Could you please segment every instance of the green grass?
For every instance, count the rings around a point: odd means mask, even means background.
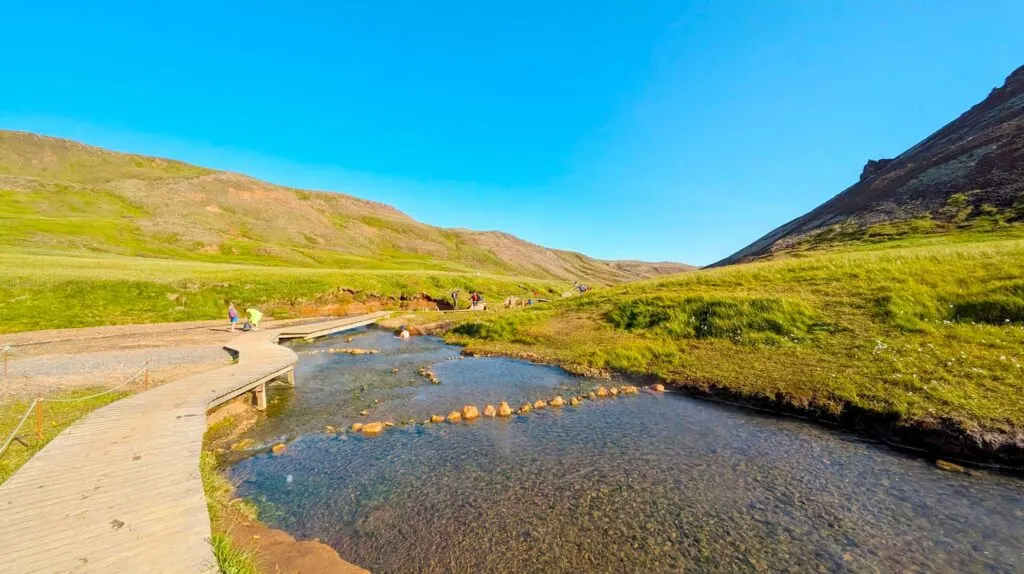
[[[254,552],[237,548],[225,534],[214,534],[211,541],[214,554],[219,566],[221,574],[259,574],[260,570],[256,565]]]
[[[383,299],[386,306],[399,307],[402,299],[422,294],[446,302],[452,289],[462,289],[464,301],[471,290],[479,290],[493,305],[508,295],[523,295],[535,289],[550,295],[567,289],[566,283],[509,276],[422,270],[343,270],[257,266],[100,255],[85,257],[39,253],[0,252],[0,333],[51,328],[209,319],[223,318],[228,302],[243,306],[258,306],[278,318],[319,314],[336,306]]]
[[[128,394],[115,392],[89,399],[78,401],[55,403],[44,402],[42,410],[43,414],[43,433],[42,440],[37,439],[36,428],[36,413],[32,412],[19,432],[26,445],[15,441],[0,457],[0,485],[11,476],[36,453],[66,428],[92,411],[121,398]],[[13,400],[0,405],[0,440],[6,441],[30,405],[32,400]],[[46,398],[59,399],[68,399],[88,397],[104,390],[99,388],[89,388],[55,394]]]
[[[253,521],[257,520],[257,509],[248,502],[234,500],[234,487],[220,471],[217,458],[213,452],[203,451],[200,456],[200,473],[206,497],[213,535],[211,541],[214,553],[222,574],[259,574],[259,569],[256,565],[255,550],[237,547],[227,534],[227,530],[233,521],[240,520]],[[216,429],[210,428],[203,442],[215,439],[210,432],[217,434],[230,432],[231,422],[225,422]]]
[[[970,429],[1024,429],[1024,330],[1024,226],[1011,225],[994,233],[972,231],[924,237],[911,236],[859,247],[847,243],[755,263],[708,270],[598,290],[579,297],[517,311],[466,317],[448,334],[449,339],[481,352],[529,354],[579,370],[603,369],[658,377],[699,387],[721,386],[746,396],[775,398],[836,413],[851,406],[897,416],[903,420],[951,419]]]

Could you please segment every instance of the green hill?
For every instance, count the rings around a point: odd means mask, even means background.
[[[21,252],[47,253],[110,254],[209,262],[347,269],[435,270],[457,272],[479,272],[606,284],[687,270],[684,265],[600,261],[577,253],[545,248],[504,233],[437,228],[416,221],[391,207],[339,193],[308,191],[274,185],[239,174],[211,170],[175,161],[114,152],[69,141],[21,132],[0,131],[0,247],[16,248]]]

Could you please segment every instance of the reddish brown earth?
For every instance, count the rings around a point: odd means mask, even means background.
[[[333,548],[318,541],[298,541],[284,531],[270,528],[258,523],[237,522],[229,528],[228,533],[236,547],[254,551],[258,563],[262,571],[267,573],[310,574],[364,574],[368,571],[343,560]]]
[[[1013,206],[1024,193],[1024,65],[1010,75],[1003,86],[992,90],[984,100],[927,138],[893,159],[869,160],[859,181],[812,211],[774,230],[738,252],[714,265],[720,266],[758,258],[789,246],[815,231],[838,224],[851,223],[860,226],[911,219],[938,212],[954,194],[965,194],[976,215],[984,205],[1004,209]]]

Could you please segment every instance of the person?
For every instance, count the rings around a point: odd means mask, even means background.
[[[475,291],[473,291],[470,298],[471,302],[471,307],[475,309],[482,299],[482,297]]]
[[[406,325],[401,325],[398,330],[397,335],[396,333],[396,338],[399,338],[403,340],[408,340],[411,335]]]
[[[239,316],[238,312],[232,302],[228,309],[228,314],[230,325],[230,331],[234,333]]]
[[[460,290],[459,289],[455,289],[451,294],[453,305],[453,310],[458,310],[458,298],[460,294]]]
[[[246,311],[248,318],[246,325],[253,331],[257,330],[258,325],[264,315],[258,310],[254,308],[247,308]]]

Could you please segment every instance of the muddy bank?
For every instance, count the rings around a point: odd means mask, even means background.
[[[270,528],[250,516],[230,493],[225,500],[207,500],[210,505],[219,505],[218,518],[213,526],[214,532],[221,531],[229,537],[234,548],[252,552],[261,572],[300,572],[304,574],[367,574],[367,570],[343,560],[333,548],[317,540],[298,540],[282,530]],[[249,396],[241,396],[208,414],[208,430],[204,447],[208,452],[223,453],[233,441],[257,424],[262,415],[250,403]],[[222,478],[227,482],[227,477],[222,474]]]
[[[1004,431],[969,429],[953,419],[928,419],[904,420],[898,414],[869,410],[844,402],[836,412],[834,405],[826,405],[781,393],[771,396],[747,394],[709,382],[669,380],[658,377],[615,372],[562,362],[532,352],[490,352],[467,347],[462,353],[469,356],[502,356],[543,364],[556,365],[575,375],[606,379],[616,377],[642,385],[661,383],[693,397],[799,418],[816,423],[841,428],[904,450],[937,460],[944,459],[975,466],[992,468],[1024,476],[1024,431]],[[431,334],[438,334],[441,330],[436,323]]]

